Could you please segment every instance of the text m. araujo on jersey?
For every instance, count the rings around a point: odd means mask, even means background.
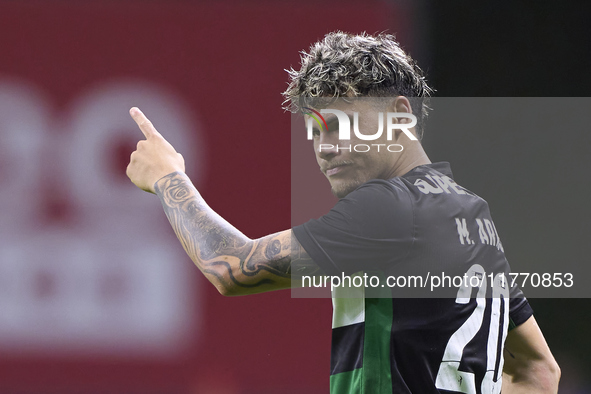
[[[481,244],[494,246],[500,251],[505,252],[501,243],[500,238],[492,220],[485,218],[475,218],[474,221],[478,228],[478,235]],[[466,218],[455,218],[456,226],[460,243],[468,245],[475,244],[475,241],[471,239],[467,223]]]
[[[431,175],[427,174],[424,179],[417,179],[414,184],[422,194],[440,194],[445,193],[450,194],[453,192],[460,195],[466,195],[466,191],[448,176]],[[488,218],[476,218],[472,220],[475,225],[470,228],[478,228],[478,234],[481,244],[495,246],[499,250],[504,252],[498,233],[492,221]],[[476,243],[471,239],[466,218],[455,218],[455,222],[458,234],[459,240],[462,245],[471,245]]]

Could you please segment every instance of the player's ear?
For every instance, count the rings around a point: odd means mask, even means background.
[[[394,107],[394,111],[392,112],[407,113],[411,113],[412,115],[412,108],[410,103],[408,99],[404,96],[398,96],[394,101],[393,105]]]

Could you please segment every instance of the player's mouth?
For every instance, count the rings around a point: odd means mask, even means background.
[[[323,171],[327,177],[333,176],[341,172],[348,166],[352,164],[353,163],[337,163],[339,164],[328,166],[327,168],[323,169]]]

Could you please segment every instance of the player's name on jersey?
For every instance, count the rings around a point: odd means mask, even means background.
[[[460,243],[463,245],[473,245],[477,242],[471,237],[470,229],[477,229],[478,237],[474,237],[480,240],[481,245],[482,244],[494,246],[500,251],[504,252],[504,250],[497,231],[492,220],[485,218],[477,218],[472,221],[467,221],[466,218],[455,218],[456,226]],[[468,226],[468,222],[472,222],[470,226]]]

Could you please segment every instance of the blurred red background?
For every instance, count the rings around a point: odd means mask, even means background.
[[[251,238],[290,228],[290,116],[280,108],[288,74],[283,69],[299,66],[299,52],[331,30],[376,33],[395,25],[400,37],[408,34],[407,11],[378,0],[363,2],[251,2],[125,1],[93,2],[0,2],[0,176],[4,186],[2,192],[0,275],[0,393],[290,393],[323,393],[328,391],[331,314],[330,299],[291,299],[289,291],[237,298],[221,297],[184,255],[163,214],[158,199],[135,188],[124,175],[128,157],[141,135],[126,112],[137,104],[186,158],[187,170],[211,207]]]

